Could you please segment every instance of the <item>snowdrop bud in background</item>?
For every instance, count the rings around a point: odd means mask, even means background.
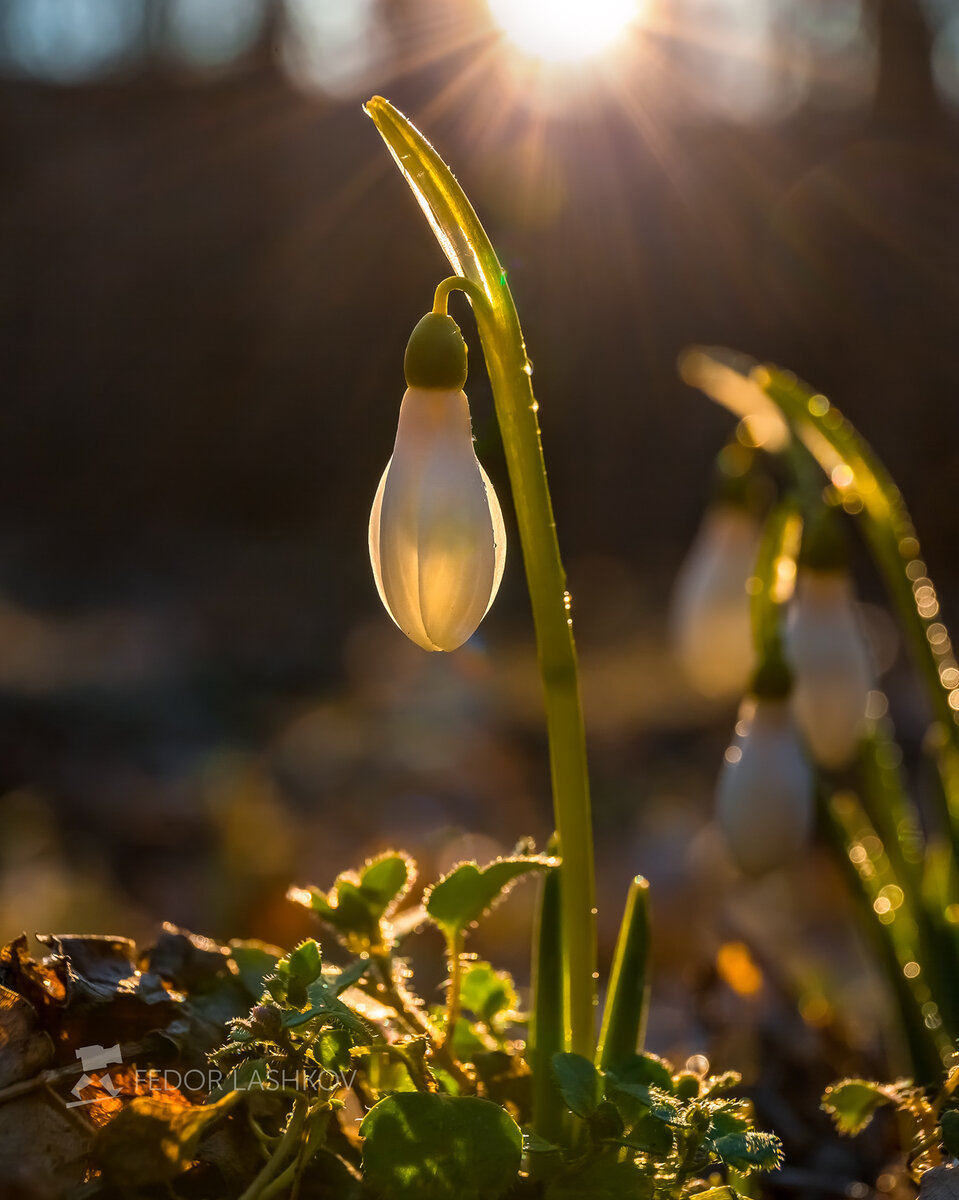
[[[829,770],[845,766],[855,757],[865,727],[868,695],[875,683],[875,669],[858,614],[854,589],[845,562],[847,552],[834,516],[829,512],[807,526],[804,535],[796,588],[790,607],[786,630],[786,652],[794,673],[795,684],[792,701],[797,723],[817,764]]]
[[[793,721],[788,698],[749,697],[741,711],[736,738],[727,750],[717,785],[716,818],[732,857],[744,872],[758,876],[785,864],[806,849],[813,827],[813,774]]]
[[[494,491],[474,452],[467,398],[461,389],[466,380],[466,346],[454,321],[444,314],[430,313],[415,327],[404,363],[408,387],[402,402],[393,454],[380,481],[373,504],[369,530],[370,557],[377,589],[390,617],[409,638],[428,651],[456,649],[472,635],[490,607],[499,586],[505,565],[506,537],[501,510]]]
[[[676,653],[685,674],[700,693],[711,698],[729,698],[743,694],[755,665],[747,582],[754,572],[761,528],[756,516],[745,505],[723,501],[710,505],[677,579],[672,602],[672,634]]]

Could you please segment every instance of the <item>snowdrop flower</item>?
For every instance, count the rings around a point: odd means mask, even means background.
[[[813,774],[792,718],[788,699],[782,687],[766,688],[755,686],[754,691],[770,693],[749,697],[737,725],[737,736],[726,752],[717,787],[717,820],[733,859],[744,872],[758,876],[792,860],[809,842],[813,825]]]
[[[468,402],[462,388],[466,379],[466,347],[456,323],[444,314],[430,313],[419,322],[410,340],[404,363],[408,388],[402,400],[393,454],[380,481],[372,507],[369,530],[369,548],[374,577],[381,600],[397,626],[413,641],[428,651],[454,650],[472,635],[490,607],[498,589],[505,564],[506,540],[501,509],[493,489],[474,452]]]
[[[677,656],[686,675],[700,693],[711,698],[729,698],[743,694],[755,665],[747,580],[753,575],[761,532],[756,516],[744,505],[721,500],[708,509],[675,585],[672,610],[672,633]]]
[[[795,717],[816,763],[828,769],[843,767],[855,757],[865,727],[868,695],[874,684],[875,672],[857,612],[852,582],[845,564],[845,549],[832,515],[821,517],[804,536],[796,589],[791,605],[786,630],[786,653],[794,672],[795,684],[792,701]]]

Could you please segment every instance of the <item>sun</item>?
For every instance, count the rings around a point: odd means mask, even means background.
[[[511,41],[529,56],[553,63],[574,63],[597,57],[616,43],[638,16],[638,0],[486,0],[493,18]]]

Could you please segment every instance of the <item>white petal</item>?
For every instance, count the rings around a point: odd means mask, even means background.
[[[875,671],[857,612],[851,583],[845,571],[800,570],[796,593],[790,608],[786,632],[786,652],[795,674],[793,704],[796,720],[817,763],[830,769],[844,766],[855,756],[865,725],[868,694],[874,685]]]
[[[473,450],[468,403],[462,392],[410,388],[402,402],[394,452],[378,488],[370,520],[370,554],[378,591],[393,620],[411,639],[427,650],[453,650],[471,636],[490,606],[502,576],[505,559],[505,533],[499,504]]]
[[[718,698],[742,695],[755,667],[749,596],[745,585],[754,572],[760,534],[758,523],[743,509],[729,505],[717,505],[708,510],[677,580],[673,596],[672,631],[677,655],[686,675],[702,695]]]
[[[717,819],[733,858],[744,872],[762,874],[784,864],[798,855],[808,842],[813,824],[813,776],[785,701],[758,700],[744,735],[737,738],[727,752],[717,785]]]

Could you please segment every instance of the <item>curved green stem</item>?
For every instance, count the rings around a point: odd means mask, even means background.
[[[544,462],[529,363],[519,321],[502,266],[472,206],[443,161],[422,135],[388,101],[376,96],[365,107],[406,178],[454,271],[473,286],[469,290],[493,393],[507,463],[533,613],[549,743],[554,810],[562,860],[563,885],[561,889],[567,1046],[592,1060],[595,1043],[595,980],[596,946],[594,865],[585,737],[572,623]]]
[[[434,296],[433,313],[446,315],[449,295],[456,290],[461,291],[468,296],[474,308],[478,305],[488,305],[486,294],[470,280],[462,276],[453,276],[445,279],[437,286]]]

